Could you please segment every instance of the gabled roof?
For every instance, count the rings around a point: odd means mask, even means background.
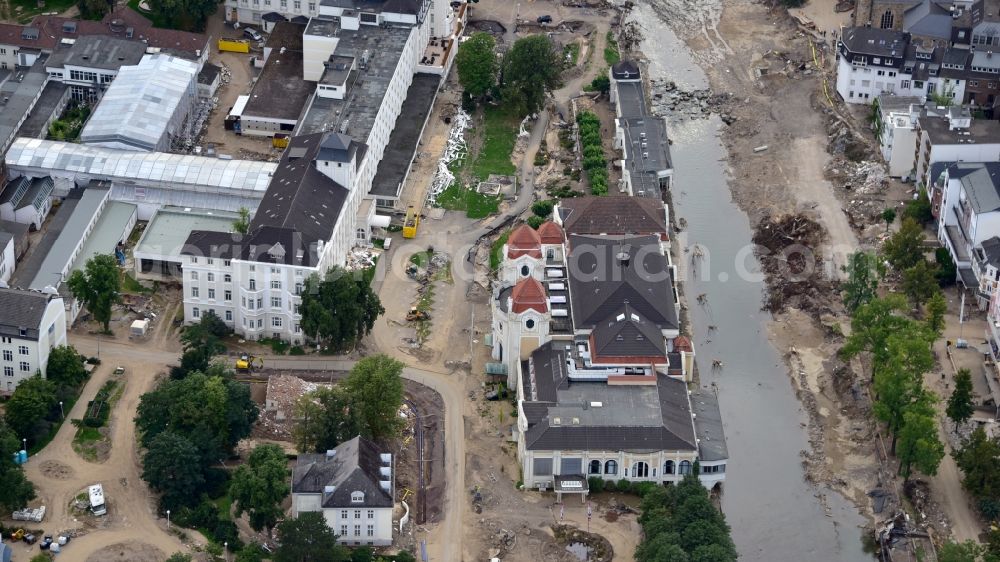
[[[349,162],[357,144],[349,136],[336,132],[331,132],[320,142],[320,146],[317,158],[323,160],[341,162]]]
[[[667,353],[663,335],[656,326],[635,312],[627,303],[617,315],[596,325],[591,333],[592,353],[595,363],[602,359],[609,360],[616,358],[631,358],[664,359]]]
[[[1000,269],[1000,237],[994,236],[982,242],[978,253],[981,255],[981,260],[986,263],[996,268]]]
[[[533,277],[528,276],[523,278],[515,284],[511,294],[512,302],[512,312],[517,313],[521,313],[531,309],[544,314],[548,309],[545,290],[541,283]]]
[[[35,291],[4,288],[0,288],[0,308],[3,312],[0,316],[0,334],[19,336],[19,329],[24,328],[32,331],[28,333],[37,338],[43,317],[49,302],[52,298],[58,298],[58,295],[51,295]]]
[[[537,231],[539,235],[541,244],[561,244],[564,240],[564,235],[562,230],[560,227],[550,220],[551,221],[546,221],[540,225]]]
[[[251,229],[248,235],[244,236],[228,232],[192,230],[181,249],[181,255],[189,255],[209,257],[216,259],[233,259],[308,267],[314,267],[318,262],[317,248],[304,242],[299,232],[290,228],[267,226],[260,226]]]
[[[618,314],[626,302],[637,313],[663,330],[677,329],[679,325],[675,304],[672,274],[666,257],[661,252],[659,239],[656,235],[638,236],[587,236],[571,235],[569,239],[569,283],[572,306],[573,325],[577,329],[588,329]]]
[[[150,47],[166,49],[192,57],[202,54],[208,43],[208,36],[204,34],[169,29],[155,28],[150,20],[128,7],[120,7],[104,17],[101,21],[79,20],[57,16],[39,15],[33,19],[31,25],[40,30],[40,40],[50,41],[54,44],[65,38],[74,39],[88,35],[104,35],[144,42]]]
[[[958,162],[949,168],[949,179],[959,179],[973,209],[977,213],[986,213],[1000,210],[1000,162],[976,163]]]
[[[853,27],[844,29],[842,42],[846,49],[853,54],[861,54],[879,56],[902,57],[909,41],[909,37],[907,33],[884,29],[864,27]]]
[[[385,464],[381,459],[381,453],[375,443],[358,436],[337,446],[333,451],[332,458],[326,454],[301,454],[298,458],[292,474],[292,494],[323,494],[322,506],[328,508],[357,506],[372,507],[393,507],[393,499],[390,493],[382,489],[380,482],[384,480],[392,481],[393,475],[381,476],[382,467],[391,470],[391,462]],[[352,492],[362,492],[365,500],[360,504],[351,501]],[[334,486],[334,491],[329,494],[324,493],[327,486]]]
[[[541,258],[541,239],[537,231],[525,224],[518,227],[512,231],[507,241],[507,256],[512,259],[527,255],[536,258]]]
[[[668,229],[665,209],[662,202],[654,198],[623,196],[589,196],[561,200],[558,211],[566,233],[595,235],[602,234],[656,234],[666,240]]]

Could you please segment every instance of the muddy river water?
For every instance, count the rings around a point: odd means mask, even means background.
[[[688,223],[678,237],[682,249],[676,259],[683,275],[703,386],[717,386],[730,454],[722,503],[742,560],[778,562],[807,560],[819,562],[872,560],[861,549],[861,527],[865,522],[856,509],[839,494],[805,483],[800,452],[808,448],[805,413],[793,391],[787,368],[768,338],[769,314],[760,310],[764,286],[750,245],[751,231],[747,217],[731,199],[725,169],[725,151],[717,134],[721,123],[716,119],[669,122],[675,175],[671,213]],[[708,87],[707,80],[689,51],[664,22],[678,24],[667,16],[670,0],[652,0],[654,7],[642,2],[632,16],[643,26],[642,52],[649,58],[652,77],[671,79],[684,89]],[[712,17],[703,8],[716,0],[701,0],[702,18]],[[723,361],[722,369],[712,369],[713,360]],[[702,257],[694,257],[696,246],[701,248]],[[704,294],[704,304],[698,304],[697,296]]]

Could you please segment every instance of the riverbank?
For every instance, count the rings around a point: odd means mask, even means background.
[[[682,248],[700,247],[711,259],[695,261],[683,254],[685,294],[707,294],[707,305],[694,305],[689,314],[702,365],[720,358],[727,367],[721,371],[702,369],[701,385],[718,387],[732,455],[723,503],[743,559],[800,559],[811,552],[826,560],[866,560],[861,548],[861,526],[874,522],[869,493],[879,480],[873,425],[864,400],[853,399],[855,374],[835,358],[841,335],[850,325],[830,282],[820,290],[807,286],[772,316],[762,311],[764,284],[750,244],[751,233],[765,218],[797,213],[822,226],[824,247],[815,249],[827,281],[836,280],[847,255],[861,247],[835,188],[828,180],[828,123],[838,117],[827,108],[820,75],[812,62],[834,59],[832,47],[816,51],[783,10],[730,0],[657,0],[637,7],[631,18],[640,28],[640,49],[648,60],[650,81],[674,81],[681,90],[708,89],[729,101],[717,110],[725,123],[684,112],[669,115],[677,180],[673,212],[687,229],[680,234]],[[650,27],[655,20],[669,23],[680,38]],[[715,334],[706,325],[720,326]]]

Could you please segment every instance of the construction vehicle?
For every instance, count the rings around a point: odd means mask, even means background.
[[[272,138],[272,146],[276,148],[287,148],[289,144],[290,140],[290,136],[287,134],[277,133]]]
[[[26,533],[27,532],[23,529],[20,528],[12,532],[11,537],[12,541],[16,541],[15,542],[23,540]]]
[[[250,42],[244,39],[220,38],[218,41],[218,48],[220,52],[232,52],[249,53],[250,49]]]
[[[245,373],[249,373],[263,368],[263,360],[260,358],[247,353],[242,353],[234,365],[237,372]]]
[[[415,207],[411,205],[407,209],[403,223],[402,232],[404,238],[410,239],[415,237],[420,218]]]
[[[430,317],[428,313],[420,310],[414,306],[409,311],[406,316],[406,321],[422,321],[429,320]]]

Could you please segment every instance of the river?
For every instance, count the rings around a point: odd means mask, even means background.
[[[718,137],[721,121],[714,119],[669,123],[675,172],[672,214],[687,221],[687,227],[678,236],[682,250],[676,258],[682,269],[703,386],[717,385],[730,456],[722,502],[741,560],[779,562],[802,560],[854,562],[873,559],[862,551],[860,528],[865,522],[856,508],[837,493],[805,483],[800,451],[807,450],[806,415],[794,393],[786,366],[768,338],[769,314],[761,310],[764,285],[750,247],[751,231],[747,217],[732,200],[725,171],[726,152]],[[649,71],[657,78],[669,78],[685,89],[708,87],[708,81],[690,52],[666,25],[656,25],[658,16],[644,3],[632,15],[636,21],[644,22],[642,51],[650,60]],[[702,246],[705,255],[692,268],[692,255],[682,249]],[[710,369],[712,360],[722,360],[723,369]],[[706,295],[704,306],[696,303],[696,295]],[[649,29],[651,23],[658,26],[652,34]]]

